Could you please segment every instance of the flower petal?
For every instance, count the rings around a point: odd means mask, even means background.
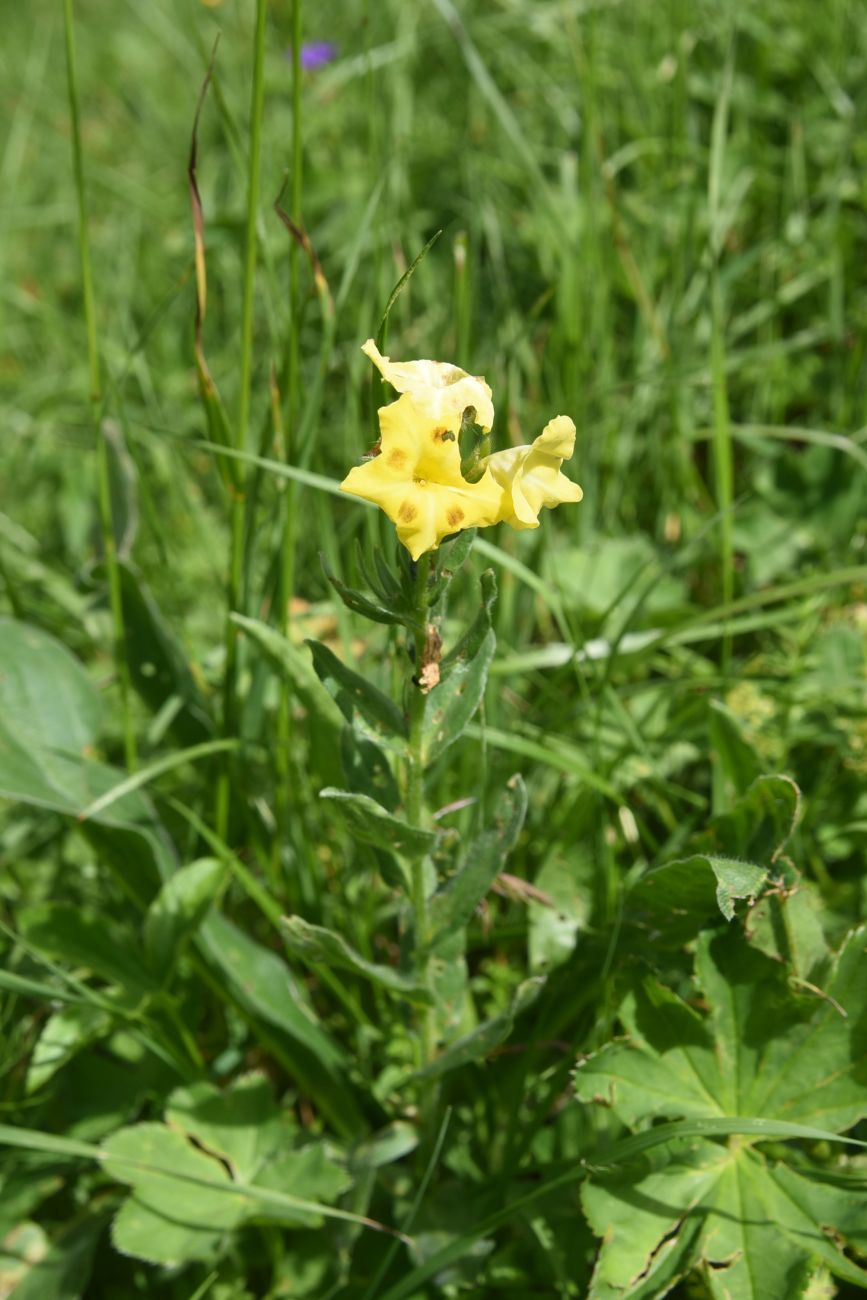
[[[443,538],[462,529],[493,524],[501,516],[503,491],[489,472],[472,484],[461,475],[461,459],[456,437],[432,417],[424,402],[408,392],[396,401],[380,409],[381,451],[376,457],[351,470],[341,485],[342,490],[378,504],[395,524],[400,541],[409,549],[414,559],[437,546]]]
[[[468,408],[476,410],[475,422],[487,432],[493,426],[494,416],[491,390],[483,378],[471,376],[453,364],[424,360],[396,363],[380,353],[373,339],[368,339],[361,349],[374,363],[385,380],[399,392],[412,394],[429,412],[432,418],[457,434],[464,411]]]
[[[549,422],[531,446],[520,446],[495,453],[481,462],[492,474],[504,491],[503,511],[500,519],[518,529],[538,527],[538,514],[543,507],[553,507],[561,503],[581,501],[583,490],[560,471],[562,461],[573,455],[576,431],[572,420],[565,416],[559,416]]]

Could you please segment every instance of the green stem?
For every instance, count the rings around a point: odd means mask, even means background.
[[[423,740],[425,696],[417,682],[413,681],[411,688],[406,785],[406,820],[411,827],[423,827],[425,818]],[[411,900],[414,922],[414,948],[416,972],[423,984],[429,981],[429,956],[430,932],[425,880],[426,857],[414,859],[411,864]],[[428,617],[428,588],[430,572],[430,553],[420,558],[416,566],[415,606],[419,627],[414,636],[414,673],[417,678],[421,671],[425,646]],[[421,1065],[427,1064],[435,1055],[435,1028],[432,1011],[427,1009],[422,1012],[420,1025]]]
[[[235,450],[247,453],[251,393],[254,291],[257,254],[257,230],[263,109],[264,105],[264,66],[267,0],[257,0],[251,104],[241,337],[238,411],[235,433]],[[244,563],[244,547],[246,464],[243,459],[238,461],[238,475],[232,498],[230,559],[227,586],[227,615],[225,633],[224,707],[223,727],[225,736],[231,736],[237,732],[237,629],[230,616],[232,612],[241,609]],[[218,834],[225,839],[228,830],[231,786],[231,760],[228,756],[218,777],[216,797],[216,823]]]
[[[137,759],[135,737],[130,708],[130,680],[126,652],[126,643],[120,575],[116,551],[107,445],[101,426],[103,407],[101,376],[84,175],[74,38],[73,0],[64,0],[64,18],[68,95],[71,124],[73,170],[77,200],[79,245],[84,313],[86,330],[90,399],[96,443],[97,490],[103,550],[105,555],[113,633],[113,653],[120,697],[125,758],[128,769],[134,771]]]
[[[286,463],[290,465],[298,450],[294,436],[299,408],[300,281],[299,248],[294,238],[289,246],[289,291],[290,317],[285,366],[285,389],[286,393],[283,450]],[[276,873],[281,842],[288,833],[291,809],[289,796],[290,778],[289,756],[292,746],[291,687],[285,675],[281,681],[277,715],[277,790],[276,805],[279,834],[275,838],[273,865]],[[301,122],[301,26],[302,0],[293,0],[292,13],[292,146],[290,216],[297,228],[301,223],[302,167]],[[291,481],[285,483],[280,563],[279,598],[279,627],[285,637],[290,633],[290,603],[294,593],[295,573],[297,485]],[[310,872],[304,872],[301,881],[304,902],[309,905],[315,897]]]

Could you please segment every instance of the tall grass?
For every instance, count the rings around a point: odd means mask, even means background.
[[[113,771],[71,805],[9,801],[0,815],[0,870],[8,887],[2,941],[13,975],[2,987],[9,1048],[0,1094],[14,1122],[93,1145],[137,1114],[159,1118],[178,1082],[268,1071],[304,1130],[345,1145],[355,1177],[332,1254],[372,1300],[473,1283],[468,1257],[493,1242],[486,1294],[536,1276],[553,1296],[585,1294],[594,1246],[589,1228],[564,1233],[557,1198],[591,1148],[620,1134],[566,1099],[576,1052],[591,1053],[617,1034],[627,886],[651,866],[677,858],[759,773],[787,772],[802,789],[801,822],[787,850],[821,897],[831,940],[864,914],[864,653],[867,274],[863,196],[867,38],[859,4],[774,0],[762,7],[595,0],[256,3],[63,3],[36,2],[7,13],[2,67],[0,409],[0,611],[57,636],[83,663],[105,706],[96,756]],[[483,825],[505,780],[520,769],[530,788],[529,816],[499,888],[470,927],[469,962],[479,1020],[503,1014],[527,974],[550,970],[544,995],[433,1119],[409,1165],[363,1164],[371,1132],[401,1141],[418,1117],[388,1090],[412,1057],[410,1022],[392,1023],[386,994],[319,960],[282,960],[281,917],[292,912],[339,931],[367,962],[398,964],[408,931],[371,850],[339,830],[317,793],[340,760],[332,717],[311,686],[304,637],[325,641],[386,692],[396,685],[397,633],[361,623],[333,598],[319,555],[342,582],[360,583],[358,554],[393,545],[390,525],[336,488],[375,440],[382,391],[358,349],[388,318],[384,349],[396,358],[450,358],[493,386],[498,446],[531,441],[555,411],[576,419],[581,508],[551,513],[537,532],[486,531],[475,544],[476,567],[498,572],[497,649],[483,714],[431,781],[431,805],[464,841]],[[140,1003],[107,1000],[68,955],[45,955],[17,914],[56,902],[144,935],[167,841],[177,865],[212,858],[215,895],[236,929],[225,943],[185,948],[179,975]],[[28,1061],[59,987],[112,1020],[81,1048],[103,1108],[94,1119],[74,1090],[25,1089]],[[274,1224],[253,1228],[264,1265],[161,1279],[167,1296],[278,1294],[288,1246]],[[195,136],[209,300],[199,343],[220,404],[202,405],[196,354],[197,265],[185,170],[197,104],[218,32],[219,46]],[[103,814],[159,815],[158,848],[110,844]],[[94,1274],[99,1298],[146,1292],[150,1277],[104,1253]],[[104,1059],[137,1061],[145,1093],[110,1111]],[[453,586],[446,633],[458,631],[476,599],[476,576],[462,571]],[[420,1239],[405,1268],[394,1245],[359,1227],[366,1215]],[[283,676],[250,637],[251,619],[286,638]],[[300,41],[334,40],[336,56],[315,70],[302,67]],[[671,956],[670,983],[688,989],[686,958]],[[262,983],[231,974],[249,958]],[[455,1186],[470,1206],[458,1223]],[[420,865],[414,901],[425,914]]]

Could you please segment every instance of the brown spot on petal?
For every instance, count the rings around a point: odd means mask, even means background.
[[[417,514],[416,508],[410,503],[406,501],[400,505],[398,512],[398,518],[405,523],[411,523],[415,518]]]
[[[455,433],[446,427],[442,427],[434,430],[432,434],[432,440],[436,442],[455,441]]]
[[[399,448],[393,448],[388,454],[388,463],[395,468],[400,468],[405,465],[407,458],[406,453]]]
[[[451,527],[458,527],[465,517],[465,513],[460,507],[455,507],[448,511],[446,516],[447,522]]]

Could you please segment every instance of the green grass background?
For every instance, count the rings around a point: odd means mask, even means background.
[[[435,804],[496,786],[518,767],[531,785],[530,820],[510,870],[530,880],[567,881],[576,919],[607,946],[626,873],[676,854],[688,831],[725,806],[744,768],[792,775],[805,797],[792,856],[820,886],[838,932],[865,910],[867,542],[867,25],[863,3],[513,0],[321,1],[304,7],[304,38],[336,40],[338,58],[303,77],[301,215],[335,301],[333,336],[327,335],[308,262],[299,258],[301,316],[292,321],[291,241],[272,208],[292,159],[291,6],[275,2],[268,13],[249,450],[339,480],[371,444],[374,391],[359,345],[375,332],[393,285],[436,230],[442,233],[390,313],[387,351],[397,358],[438,357],[488,377],[497,409],[496,446],[532,439],[554,413],[573,416],[579,436],[569,471],[584,487],[584,503],[547,515],[537,533],[486,532],[499,554],[498,652],[485,711],[489,732],[438,773]],[[82,0],[76,14],[83,145],[106,411],[127,451],[113,464],[115,499],[144,578],[219,713],[230,515],[195,385],[193,240],[186,171],[195,105],[218,30],[217,72],[200,120],[198,174],[205,216],[209,294],[204,350],[229,413],[238,406],[253,5],[156,0],[139,5]],[[0,608],[51,630],[88,664],[109,703],[103,756],[122,762],[122,727],[102,569],[60,7],[37,0],[3,10],[0,171]],[[275,759],[257,721],[261,683],[244,657],[241,729],[253,742],[238,789],[232,834],[281,911],[301,905],[367,949],[383,914],[336,866],[347,847],[301,783],[293,787],[294,830],[275,858],[254,800],[275,801]],[[388,639],[334,609],[317,555],[353,579],[352,542],[388,539],[389,528],[357,502],[299,485],[295,545],[296,633],[334,635],[363,671],[387,685]],[[58,835],[41,851],[39,819],[9,807],[0,840],[11,909],[50,896],[114,907],[117,889],[79,841]],[[247,614],[274,619],[283,479],[255,471],[243,601]],[[479,997],[496,1007],[524,972],[528,921],[523,904],[499,902],[479,944]],[[271,373],[284,401],[293,327],[299,355],[295,407],[281,439],[271,423]],[[138,701],[132,708],[142,762],[172,752],[165,727]],[[163,786],[208,819],[213,801],[203,769],[184,769]],[[591,1043],[609,1030],[603,969],[596,1027],[574,1015]],[[293,731],[293,772],[309,761],[304,727]],[[6,1071],[7,1106],[18,1099],[13,1068]],[[16,1021],[22,1056],[30,1031]]]

